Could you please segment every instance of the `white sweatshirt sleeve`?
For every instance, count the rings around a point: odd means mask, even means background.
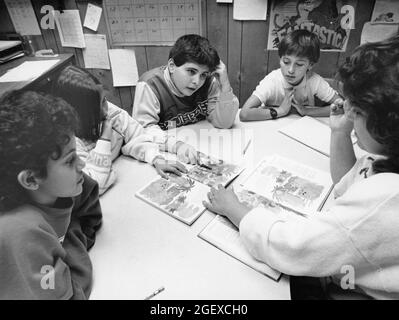
[[[220,83],[214,78],[211,84],[209,89],[208,100],[208,114],[207,119],[212,123],[214,127],[219,128],[223,128],[227,129],[232,127],[239,107],[239,102],[237,98],[234,94],[231,88],[226,92],[221,92]]]
[[[86,167],[82,170],[97,182],[99,186],[99,194],[103,194],[116,180],[116,175],[112,168],[111,142],[104,140],[98,140],[94,149],[88,151],[83,141],[76,137],[76,141],[77,155],[86,163]]]
[[[149,126],[158,126],[159,121],[160,105],[159,101],[154,92],[146,82],[141,81],[137,83],[135,93],[134,102],[133,106],[132,117],[136,120],[145,128]]]
[[[342,266],[349,264],[358,265],[364,263],[363,258],[353,245],[347,232],[335,217],[336,214],[351,214],[350,209],[344,205],[339,205],[332,208],[329,212],[315,213],[311,216],[305,217],[293,214],[283,218],[264,208],[257,208],[250,211],[243,219],[240,224],[240,236],[244,244],[252,255],[257,259],[286,274],[290,275],[320,277],[328,276],[340,273]]]

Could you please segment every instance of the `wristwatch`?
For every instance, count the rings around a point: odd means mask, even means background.
[[[270,114],[272,119],[276,119],[278,115],[277,111],[273,108],[269,108]]]

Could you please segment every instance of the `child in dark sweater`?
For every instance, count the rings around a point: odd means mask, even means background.
[[[90,295],[92,283],[92,265],[87,251],[94,245],[96,232],[101,226],[102,215],[98,195],[98,184],[83,173],[84,162],[76,155],[75,126],[78,122],[75,112],[64,100],[50,96],[33,92],[13,91],[0,98],[0,174],[2,181],[0,188],[0,299],[87,299]]]

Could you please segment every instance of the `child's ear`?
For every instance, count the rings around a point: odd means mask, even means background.
[[[314,64],[312,63],[310,63],[308,67],[307,71],[309,71],[313,68]]]
[[[168,66],[170,73],[173,73],[176,67],[176,66],[173,59],[172,58],[168,60]]]
[[[34,173],[30,170],[23,170],[18,174],[17,179],[20,185],[24,188],[28,190],[37,190],[39,187],[39,182],[37,178],[35,177]]]

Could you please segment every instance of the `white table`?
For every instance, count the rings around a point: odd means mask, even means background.
[[[290,299],[289,276],[284,276],[277,282],[259,273],[201,239],[197,235],[215,215],[207,210],[191,227],[186,225],[134,196],[135,192],[157,176],[153,166],[125,157],[121,157],[113,164],[119,178],[114,186],[101,197],[103,216],[103,226],[98,234],[96,243],[90,252],[94,270],[94,282],[91,299],[143,299],[161,286],[166,289],[152,299],[199,299]],[[329,171],[329,158],[277,132],[279,128],[298,118],[295,114],[278,120],[242,123],[237,119],[233,130],[253,130],[254,137],[246,154],[250,160],[249,166],[257,164],[264,156],[276,153],[321,170]],[[206,120],[196,124],[184,127],[185,132],[190,129],[197,133],[202,129],[213,129]],[[237,185],[248,173],[246,169],[232,184]]]

